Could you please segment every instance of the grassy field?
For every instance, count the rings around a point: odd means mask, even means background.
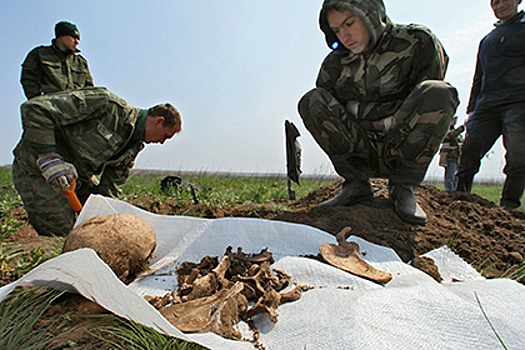
[[[0,304],[0,349],[45,349],[53,339],[42,328],[35,333],[34,326],[53,301],[60,296],[58,292],[50,291],[42,293],[29,289],[14,293]],[[212,176],[204,174],[192,174],[183,177],[186,182],[199,188],[199,199],[216,208],[253,203],[263,203],[288,198],[288,191],[285,178],[281,176],[255,177]],[[0,273],[9,275],[13,279],[20,277],[47,259],[60,253],[60,249],[50,252],[45,252],[37,248],[28,253],[13,250],[2,243],[23,224],[17,221],[10,215],[14,210],[22,208],[22,203],[13,185],[11,173],[8,168],[0,168],[0,185],[2,189],[0,193]],[[105,341],[109,349],[201,349],[196,346],[175,340],[133,323],[110,316],[114,318],[113,326],[99,328],[96,333],[98,338]],[[166,192],[161,191],[161,180],[163,176],[135,173],[124,186],[121,199],[126,200],[150,198],[160,203],[168,198],[177,198],[183,201],[192,200],[191,191],[180,191],[173,189]],[[293,185],[297,198],[304,197],[314,190],[334,182],[333,178],[309,178],[301,180],[301,186]],[[473,186],[473,192],[495,203],[499,200],[501,185],[477,185]],[[59,327],[62,322],[67,322],[67,314],[58,320],[49,327]],[[287,210],[284,206],[274,210]],[[436,187],[443,188],[442,184],[437,183]]]

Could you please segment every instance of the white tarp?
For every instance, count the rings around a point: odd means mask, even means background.
[[[365,259],[378,268],[392,273],[393,279],[384,287],[304,256],[318,254],[321,243],[335,243],[335,237],[323,231],[304,225],[258,219],[242,218],[207,219],[152,214],[124,202],[100,196],[91,196],[76,223],[95,216],[110,213],[130,213],[147,220],[152,226],[157,236],[158,246],[149,274],[139,277],[129,287],[120,282],[105,263],[90,248],[64,254],[44,263],[19,280],[0,289],[0,301],[18,285],[44,285],[78,292],[117,315],[130,319],[178,338],[191,341],[212,349],[254,349],[253,343],[228,340],[212,333],[200,334],[185,334],[177,330],[143,299],[144,295],[162,295],[177,288],[174,270],[181,261],[198,261],[206,255],[222,256],[228,246],[255,253],[266,247],[273,254],[276,262],[273,266],[287,272],[295,283],[315,287],[304,293],[300,300],[282,305],[278,308],[279,320],[275,325],[266,316],[258,317],[256,324],[261,331],[260,342],[268,349],[449,349],[475,350],[503,348],[491,326],[493,326],[508,349],[525,349],[525,287],[515,281],[504,279],[486,280],[471,267],[445,247],[425,254],[435,260],[444,281],[439,284],[427,275],[403,262],[392,249],[372,244],[356,236],[348,238],[358,243]],[[484,310],[491,323],[483,315]]]

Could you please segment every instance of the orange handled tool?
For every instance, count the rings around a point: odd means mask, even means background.
[[[82,210],[82,205],[79,200],[75,192],[76,182],[75,178],[73,179],[69,189],[61,193],[66,196],[75,212],[78,212]]]

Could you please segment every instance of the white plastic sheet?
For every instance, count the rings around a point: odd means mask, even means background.
[[[208,219],[173,216],[155,215],[120,201],[99,196],[91,196],[76,223],[98,215],[113,213],[130,213],[145,219],[152,225],[158,239],[157,258],[151,262],[151,272],[138,278],[128,286],[120,282],[105,263],[90,248],[64,254],[41,265],[16,282],[0,288],[0,301],[18,285],[43,285],[76,291],[114,313],[178,338],[191,341],[212,349],[253,349],[253,343],[228,340],[212,333],[200,334],[185,334],[177,330],[143,299],[144,295],[163,295],[177,287],[174,271],[180,262],[189,261],[197,262],[206,255],[222,256],[227,246],[242,247],[245,252],[257,252],[266,247],[274,254],[275,266],[292,275],[293,282],[313,286],[312,290],[305,292],[300,300],[282,305],[278,308],[279,320],[275,325],[266,316],[258,317],[256,324],[261,331],[260,342],[268,349],[492,349],[503,348],[482,311],[484,311],[508,349],[525,349],[525,287],[517,282],[504,279],[486,280],[471,267],[445,247],[425,254],[434,259],[445,281],[438,283],[427,275],[403,262],[392,249],[372,244],[356,236],[348,238],[358,243],[366,260],[378,268],[392,273],[394,279],[384,287],[304,256],[317,254],[321,243],[335,243],[335,238],[326,232],[304,225],[258,219],[240,218]]]

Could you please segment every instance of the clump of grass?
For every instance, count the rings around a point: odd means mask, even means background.
[[[9,211],[22,205],[21,199],[14,187],[12,177],[12,173],[2,168],[0,171],[0,215],[5,215]]]
[[[33,350],[42,349],[53,341],[55,337],[51,331],[55,329],[62,319],[58,318],[53,322],[42,328],[35,329],[35,325],[40,318],[57,298],[61,296],[63,292],[50,289],[45,290],[33,288],[29,289],[18,289],[13,292],[0,303],[0,349],[7,350]]]
[[[160,181],[157,177],[143,176],[131,176],[126,182],[122,189],[122,194],[120,198],[125,200],[130,199],[141,197],[154,197],[159,196],[160,186]]]
[[[55,246],[46,251],[40,247],[34,248],[28,252],[21,249],[15,249],[8,245],[2,244],[8,235],[0,234],[0,276],[3,281],[13,281],[21,277],[45,261],[59,255],[62,249],[62,241],[57,241]]]
[[[13,233],[20,228],[23,224],[22,222],[18,222],[11,217],[7,216],[3,217],[1,217],[0,224],[0,241],[2,241]]]
[[[525,284],[525,260],[518,265],[514,265],[510,267],[504,271],[496,274],[500,278],[506,278],[514,280]],[[476,261],[470,262],[470,265],[474,267],[482,276],[490,276],[492,272],[497,268],[496,263],[489,258],[487,258],[481,261]]]
[[[7,214],[11,211],[22,206],[22,202],[12,183],[12,173],[2,169],[0,173],[0,239],[5,238],[18,229],[23,223],[17,222]]]
[[[502,274],[501,278],[507,278],[518,281],[522,283],[525,283],[525,260],[523,261],[522,261],[520,265],[516,265],[512,267],[507,270]]]
[[[14,280],[19,278],[46,260],[44,256],[45,253],[43,249],[39,248],[33,249],[27,254],[22,250],[14,250],[10,247],[0,247],[0,275],[8,275],[10,279]]]
[[[201,346],[170,337],[150,328],[139,324],[133,321],[129,321],[124,319],[116,318],[116,324],[97,328],[97,332],[91,332],[92,335],[110,345],[112,349],[129,350],[129,349],[138,350],[205,350]]]

